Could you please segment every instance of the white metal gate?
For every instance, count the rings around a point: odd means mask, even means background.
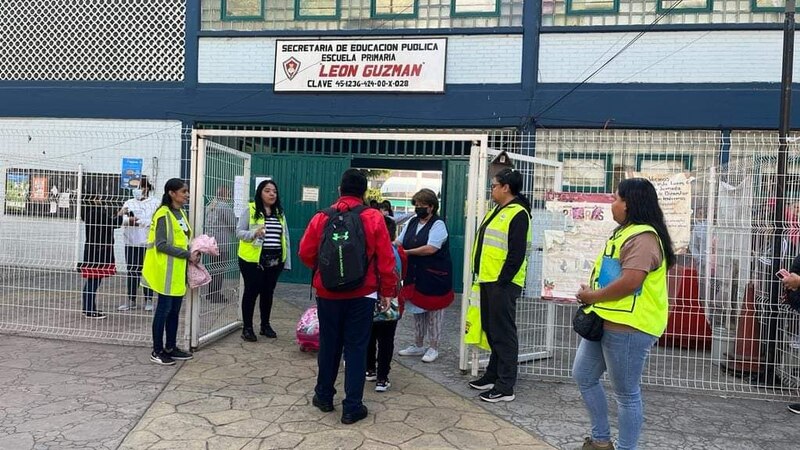
[[[528,362],[553,357],[556,311],[556,306],[551,302],[544,303],[539,300],[542,263],[542,234],[536,231],[552,225],[558,218],[544,211],[538,202],[534,202],[531,223],[531,243],[528,249],[528,271],[522,295],[517,304],[517,316],[519,347],[518,362]],[[474,153],[470,160],[470,182],[467,203],[473,209],[468,210],[465,243],[465,266],[472,262],[466,255],[471,255],[478,223],[491,206],[489,171],[490,162],[502,152],[495,148],[488,148],[484,154]],[[515,168],[523,174],[523,193],[532,200],[543,197],[545,192],[558,191],[562,182],[562,163],[512,152],[506,152]],[[460,346],[460,370],[470,369],[473,375],[488,364],[489,353],[464,344],[462,339]],[[465,334],[466,315],[470,300],[465,296],[462,305],[461,336]],[[473,280],[471,270],[465,270],[463,292],[470,293]]]
[[[196,235],[205,234],[216,238],[220,251],[220,256],[206,256],[203,261],[212,276],[211,284],[190,291],[188,312],[191,318],[190,337],[192,347],[198,347],[241,327],[240,288],[241,283],[237,263],[237,241],[235,233],[237,219],[245,205],[235,204],[234,199],[241,197],[235,194],[249,192],[251,165],[250,155],[202,138],[193,132],[193,142],[191,202],[192,207],[190,213]]]

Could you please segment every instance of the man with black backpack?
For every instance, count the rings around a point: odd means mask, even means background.
[[[299,256],[303,263],[314,270],[312,285],[316,289],[320,334],[320,348],[318,356],[318,377],[312,404],[324,412],[334,411],[333,398],[336,392],[334,387],[342,354],[345,358],[345,398],[342,403],[341,423],[352,424],[367,417],[367,409],[362,402],[366,368],[366,355],[376,303],[383,309],[387,309],[392,298],[396,297],[398,280],[395,271],[395,259],[384,218],[379,210],[365,207],[363,202],[367,187],[367,178],[357,169],[349,169],[343,173],[339,189],[341,197],[329,208],[319,212],[311,219],[300,242]]]

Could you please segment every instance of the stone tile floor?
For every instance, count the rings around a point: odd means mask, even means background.
[[[352,449],[448,448],[479,449],[540,449],[553,448],[528,433],[426,378],[398,364],[393,366],[391,389],[385,393],[374,393],[372,383],[367,383],[365,402],[371,412],[368,418],[354,425],[341,425],[341,394],[336,399],[336,412],[322,413],[310,404],[316,377],[316,359],[314,353],[301,353],[293,341],[293,329],[301,310],[287,303],[276,302],[273,312],[273,325],[281,336],[276,340],[261,339],[256,343],[245,343],[236,333],[196,353],[194,360],[184,364],[121,445],[121,449],[241,449],[248,450],[282,448],[315,449],[333,448]],[[343,392],[340,375],[338,391]]]

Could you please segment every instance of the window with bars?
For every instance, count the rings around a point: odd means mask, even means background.
[[[265,0],[222,0],[221,9],[221,16],[222,20],[259,20],[263,19],[264,15]]]
[[[401,29],[419,29],[521,27],[524,4],[524,0],[201,0],[201,30],[206,31],[307,31]]]
[[[612,14],[618,12],[619,8],[619,0],[566,0],[566,14]]]
[[[378,18],[392,18],[407,17],[412,18],[417,16],[417,10],[418,0],[371,0],[372,6],[371,16]]]
[[[451,0],[451,10],[453,16],[471,16],[494,15],[499,14],[500,10],[500,0]]]
[[[295,20],[334,20],[339,18],[340,0],[295,0]]]
[[[542,0],[542,23],[543,27],[554,26],[602,26],[649,25],[659,18],[658,25],[691,24],[721,24],[782,23],[785,0],[607,0]]]

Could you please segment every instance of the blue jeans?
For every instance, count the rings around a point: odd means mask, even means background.
[[[95,298],[96,300],[96,293],[102,281],[102,278],[87,278],[82,291],[82,308],[84,314],[94,312],[96,311]]]
[[[638,331],[613,331],[606,329],[601,340],[597,342],[582,339],[578,348],[573,367],[573,377],[577,384],[591,420],[592,429],[591,436],[594,441],[608,442],[612,439],[608,418],[608,407],[604,389],[599,379],[607,369],[615,395],[618,407],[619,435],[616,448],[620,450],[636,449],[643,422],[643,408],[640,385],[643,368],[650,350],[656,341],[657,337]]]
[[[367,348],[372,328],[375,299],[364,297],[351,299],[331,300],[317,297],[317,301],[320,337],[320,347],[318,355],[318,375],[315,393],[322,402],[332,402],[336,392],[335,383],[343,350],[346,364],[345,371],[345,398],[342,403],[344,415],[357,412],[362,404],[366,368]]]
[[[153,337],[153,351],[157,354],[162,352],[165,348],[163,338],[166,330],[166,348],[172,350],[176,347],[177,333],[181,306],[183,298],[182,296],[169,296],[159,293],[157,304],[153,319],[152,331]]]

